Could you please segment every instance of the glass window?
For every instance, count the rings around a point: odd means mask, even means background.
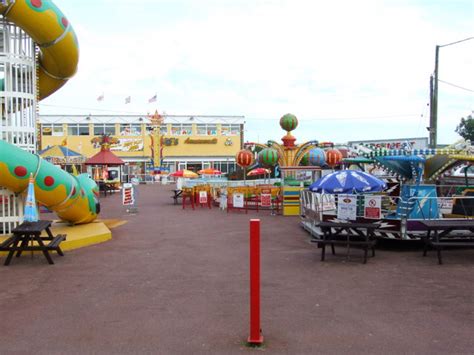
[[[69,124],[68,127],[68,135],[76,135],[74,136],[83,135],[89,135],[89,125],[87,124]]]
[[[172,124],[171,127],[171,134],[174,135],[191,135],[192,133],[192,124]]]
[[[166,124],[162,124],[160,127],[160,133],[163,135],[169,134],[168,133],[167,125]]]
[[[42,127],[42,135],[47,136],[63,136],[64,134],[63,125],[61,124],[43,124]]]
[[[62,136],[64,135],[64,131],[63,126],[62,124],[53,124],[52,131],[52,135],[55,136]]]
[[[225,136],[238,135],[240,134],[240,125],[238,124],[222,124],[221,127],[221,134]]]
[[[182,131],[181,129],[182,135],[191,135],[192,133],[192,124],[182,124]]]
[[[142,134],[142,125],[140,124],[121,124],[120,127],[120,135],[125,136],[138,136]]]
[[[197,130],[197,134],[200,135],[206,135],[207,129],[206,130],[206,125],[204,124],[197,124],[196,126]]]
[[[87,124],[79,124],[78,127],[78,135],[89,135],[89,125]]]
[[[142,134],[142,125],[140,124],[132,124],[130,125],[131,135],[137,136]]]
[[[52,134],[52,125],[50,124],[44,124],[43,123],[41,132],[43,136],[51,136]]]
[[[197,124],[197,134],[200,135],[209,135],[214,136],[212,135],[217,135],[217,125],[213,124]]]
[[[115,125],[113,124],[94,124],[94,135],[98,136],[99,135],[115,135]]]
[[[171,127],[171,134],[174,135],[180,135],[181,129],[181,125],[179,124],[172,124]]]

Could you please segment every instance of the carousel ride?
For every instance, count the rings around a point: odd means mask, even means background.
[[[334,144],[330,142],[320,142],[316,140],[311,140],[298,145],[294,143],[298,140],[290,133],[298,127],[298,118],[289,112],[281,117],[279,122],[280,126],[287,133],[281,138],[282,144],[270,139],[266,144],[251,142],[245,142],[244,149],[237,153],[236,160],[237,164],[244,169],[244,177],[248,168],[257,167],[272,169],[277,174],[281,173],[283,202],[283,215],[299,215],[300,211],[300,191],[322,175],[322,169],[333,169],[342,164],[343,155],[338,149],[334,148]],[[254,161],[254,154],[258,155]]]

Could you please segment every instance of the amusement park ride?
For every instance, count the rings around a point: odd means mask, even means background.
[[[466,178],[466,187],[444,185],[444,176],[456,166],[464,164],[471,164],[474,160],[471,150],[470,142],[461,143],[442,149],[412,149],[409,144],[401,149],[381,149],[372,145],[359,145],[356,149],[358,157],[350,159],[342,159],[349,161],[363,161],[365,165],[384,171],[386,177],[396,181],[397,188],[392,187],[381,196],[384,205],[381,220],[381,227],[374,233],[379,237],[383,238],[409,240],[419,239],[426,231],[421,221],[436,219],[464,219],[474,217],[474,201],[472,197],[474,190],[470,189]],[[302,201],[302,214],[316,212],[315,220],[333,221],[337,220],[336,214],[333,208],[329,207],[327,196],[305,191]],[[373,223],[374,219],[368,219],[362,214],[357,214],[356,222]],[[303,221],[303,226],[314,233],[314,219],[311,224]],[[332,207],[336,207],[332,198]],[[326,209],[322,206],[326,202]]]
[[[0,119],[0,234],[10,234],[14,228],[24,221],[24,211],[23,206],[25,195],[31,176],[37,202],[52,211],[63,221],[68,222],[53,226],[53,231],[64,230],[68,240],[61,243],[64,250],[102,242],[111,238],[111,232],[103,222],[95,221],[100,211],[98,185],[85,174],[74,176],[46,161],[36,154],[37,102],[51,95],[65,84],[76,73],[79,56],[78,40],[72,26],[64,14],[50,1],[15,0],[17,1],[0,1],[0,44],[4,55],[0,57],[1,86],[0,95],[1,112]]]

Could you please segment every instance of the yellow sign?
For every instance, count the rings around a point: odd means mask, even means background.
[[[187,138],[184,142],[188,144],[217,144],[217,138],[209,139],[197,139]]]

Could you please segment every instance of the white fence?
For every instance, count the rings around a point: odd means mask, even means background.
[[[23,200],[20,195],[18,198],[14,193],[6,189],[0,188],[0,234],[10,234],[12,229],[16,227],[23,219]]]

